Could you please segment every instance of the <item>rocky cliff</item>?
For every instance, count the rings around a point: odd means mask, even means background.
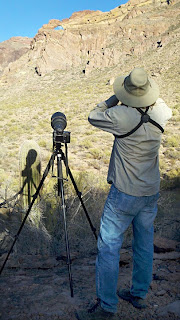
[[[0,76],[3,71],[9,64],[9,63],[13,62],[17,60],[23,55],[27,52],[28,52],[30,48],[30,44],[32,39],[25,37],[14,37],[10,39],[1,43],[0,44]]]
[[[69,19],[59,20],[50,20],[48,24],[43,25],[31,42],[30,48],[25,55],[17,61],[9,64],[4,70],[4,77],[10,75],[21,68],[22,73],[24,68],[40,76],[57,69],[62,70],[68,70],[76,68],[87,75],[95,68],[99,68],[112,67],[116,65],[121,64],[130,56],[139,58],[143,55],[151,51],[155,52],[175,41],[179,36],[179,24],[180,4],[179,0],[175,1],[159,0],[130,0],[129,2],[114,9],[109,12],[93,11],[88,10],[74,13]],[[171,47],[168,56],[174,55]],[[1,64],[1,68],[5,67],[7,63]],[[17,54],[15,58],[20,58]]]

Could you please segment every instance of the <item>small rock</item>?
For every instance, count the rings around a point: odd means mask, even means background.
[[[158,311],[158,314],[162,316],[168,315],[168,313],[174,314],[175,315],[180,316],[180,300],[176,300],[178,301],[175,301],[171,303],[166,306],[161,307]]]
[[[171,313],[176,314],[174,315],[180,316],[180,300],[176,300],[178,301],[175,301],[167,306],[168,312]]]
[[[158,291],[158,292],[154,294],[157,296],[162,296],[167,293],[166,292],[165,290],[160,290],[162,291]]]
[[[156,292],[158,287],[157,282],[153,281],[152,281],[151,285],[150,286],[151,290],[155,292],[155,290]]]
[[[126,250],[121,249],[123,250],[121,250],[120,261],[120,266],[126,265],[130,263],[131,259],[130,253]]]
[[[153,280],[157,281],[158,280],[165,280],[166,273],[165,275],[165,273],[161,271],[157,271],[157,272],[153,274]]]
[[[178,285],[176,286],[172,286],[171,288],[171,292],[172,296],[174,293],[177,297],[178,298],[179,298],[178,295],[179,291],[179,286]]]
[[[176,272],[174,273],[170,273],[164,276],[164,280],[170,281],[173,282],[179,282],[180,280],[180,272]]]
[[[162,263],[163,262],[159,259],[155,259],[153,263],[155,264],[153,265],[158,265]]]
[[[107,83],[105,84],[109,85],[113,85],[115,78],[114,77],[110,79],[109,79]]]

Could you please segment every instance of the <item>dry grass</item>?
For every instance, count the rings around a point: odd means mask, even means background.
[[[92,127],[87,120],[90,110],[99,102],[112,95],[112,87],[107,84],[108,80],[119,73],[119,67],[103,71],[95,70],[89,77],[85,77],[80,72],[72,75],[57,71],[44,77],[27,80],[23,88],[7,87],[1,91],[1,113],[0,124],[3,129],[0,136],[1,150],[0,149],[1,163],[0,173],[1,185],[0,193],[2,198],[8,198],[19,190],[19,151],[24,140],[31,139],[35,140],[40,146],[42,162],[42,169],[44,170],[51,155],[52,149],[52,129],[50,123],[51,115],[57,111],[63,112],[67,118],[67,130],[71,131],[71,142],[68,146],[69,152],[69,165],[79,189],[82,192],[86,207],[94,225],[99,227],[99,221],[109,187],[106,182],[109,159],[113,140],[112,135]],[[179,163],[179,149],[177,143],[179,108],[179,97],[173,93],[178,91],[174,84],[168,89],[172,91],[171,107],[175,111],[163,137],[160,153],[160,164],[163,189],[171,188],[178,185],[180,173],[178,169]],[[67,214],[70,242],[73,250],[91,251],[94,246],[94,238],[84,213],[80,206],[72,185],[69,180],[65,185],[65,191],[67,207]],[[49,174],[44,184],[42,200],[39,205],[42,213],[42,229],[47,231],[53,242],[48,250],[59,250],[59,244],[64,243],[64,236],[62,215],[59,211],[56,196],[57,188],[57,181]],[[164,100],[168,100],[169,96],[164,81],[168,84],[168,79],[163,74],[162,85],[158,78]],[[134,63],[134,61],[128,67],[130,71]],[[149,64],[148,69],[153,67]]]
[[[179,146],[178,135],[179,125],[178,121],[180,117],[179,87],[178,76],[176,69],[178,62],[178,56],[174,55],[172,60],[167,60],[168,53],[175,45],[173,38],[172,42],[160,52],[151,50],[142,56],[134,56],[128,57],[123,63],[120,71],[118,66],[101,70],[96,69],[87,77],[83,75],[81,69],[67,73],[63,71],[55,71],[42,77],[31,75],[26,78],[26,74],[19,79],[18,85],[13,84],[8,86],[4,84],[0,90],[1,115],[0,120],[1,133],[0,137],[1,149],[0,153],[1,157],[0,164],[1,194],[4,195],[4,190],[8,190],[7,193],[12,194],[17,191],[19,184],[19,150],[24,140],[30,139],[34,140],[40,145],[43,171],[52,152],[52,129],[50,123],[51,116],[54,112],[59,111],[63,112],[67,118],[67,130],[71,131],[71,142],[69,145],[69,164],[72,171],[77,173],[86,172],[100,177],[106,181],[110,152],[112,146],[113,138],[110,134],[101,131],[91,126],[87,120],[89,112],[98,102],[102,101],[112,95],[113,91],[111,86],[107,84],[109,79],[121,73],[123,74],[130,71],[134,66],[139,65],[143,66],[150,74],[156,71],[156,80],[160,86],[161,96],[169,105],[173,110],[173,116],[166,128],[165,134],[163,135],[162,144],[160,151],[160,166],[163,179],[167,180],[167,184],[172,175],[179,166]],[[176,38],[176,47],[178,41]]]

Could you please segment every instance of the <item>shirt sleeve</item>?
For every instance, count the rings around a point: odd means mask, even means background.
[[[108,132],[113,133],[115,132],[115,128],[117,120],[116,119],[113,115],[112,108],[108,108],[108,107],[105,101],[100,103],[90,112],[88,119],[88,120],[90,123],[92,125],[100,129]]]
[[[159,123],[164,129],[168,121],[172,116],[172,112],[171,108],[168,107],[162,98],[158,98],[158,99],[154,107],[153,108],[156,113],[152,112],[152,119]],[[151,117],[151,114],[150,115]]]
[[[163,124],[164,128],[170,118],[172,117],[172,110],[167,106],[165,102],[161,99],[160,102],[162,104],[163,112],[162,111],[163,117],[164,115],[162,126]]]

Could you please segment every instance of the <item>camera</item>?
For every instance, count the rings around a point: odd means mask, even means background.
[[[57,112],[53,114],[51,118],[51,125],[54,130],[53,135],[53,142],[56,146],[61,144],[62,143],[70,143],[70,132],[68,131],[64,131],[67,125],[66,117],[63,113],[59,112]]]

